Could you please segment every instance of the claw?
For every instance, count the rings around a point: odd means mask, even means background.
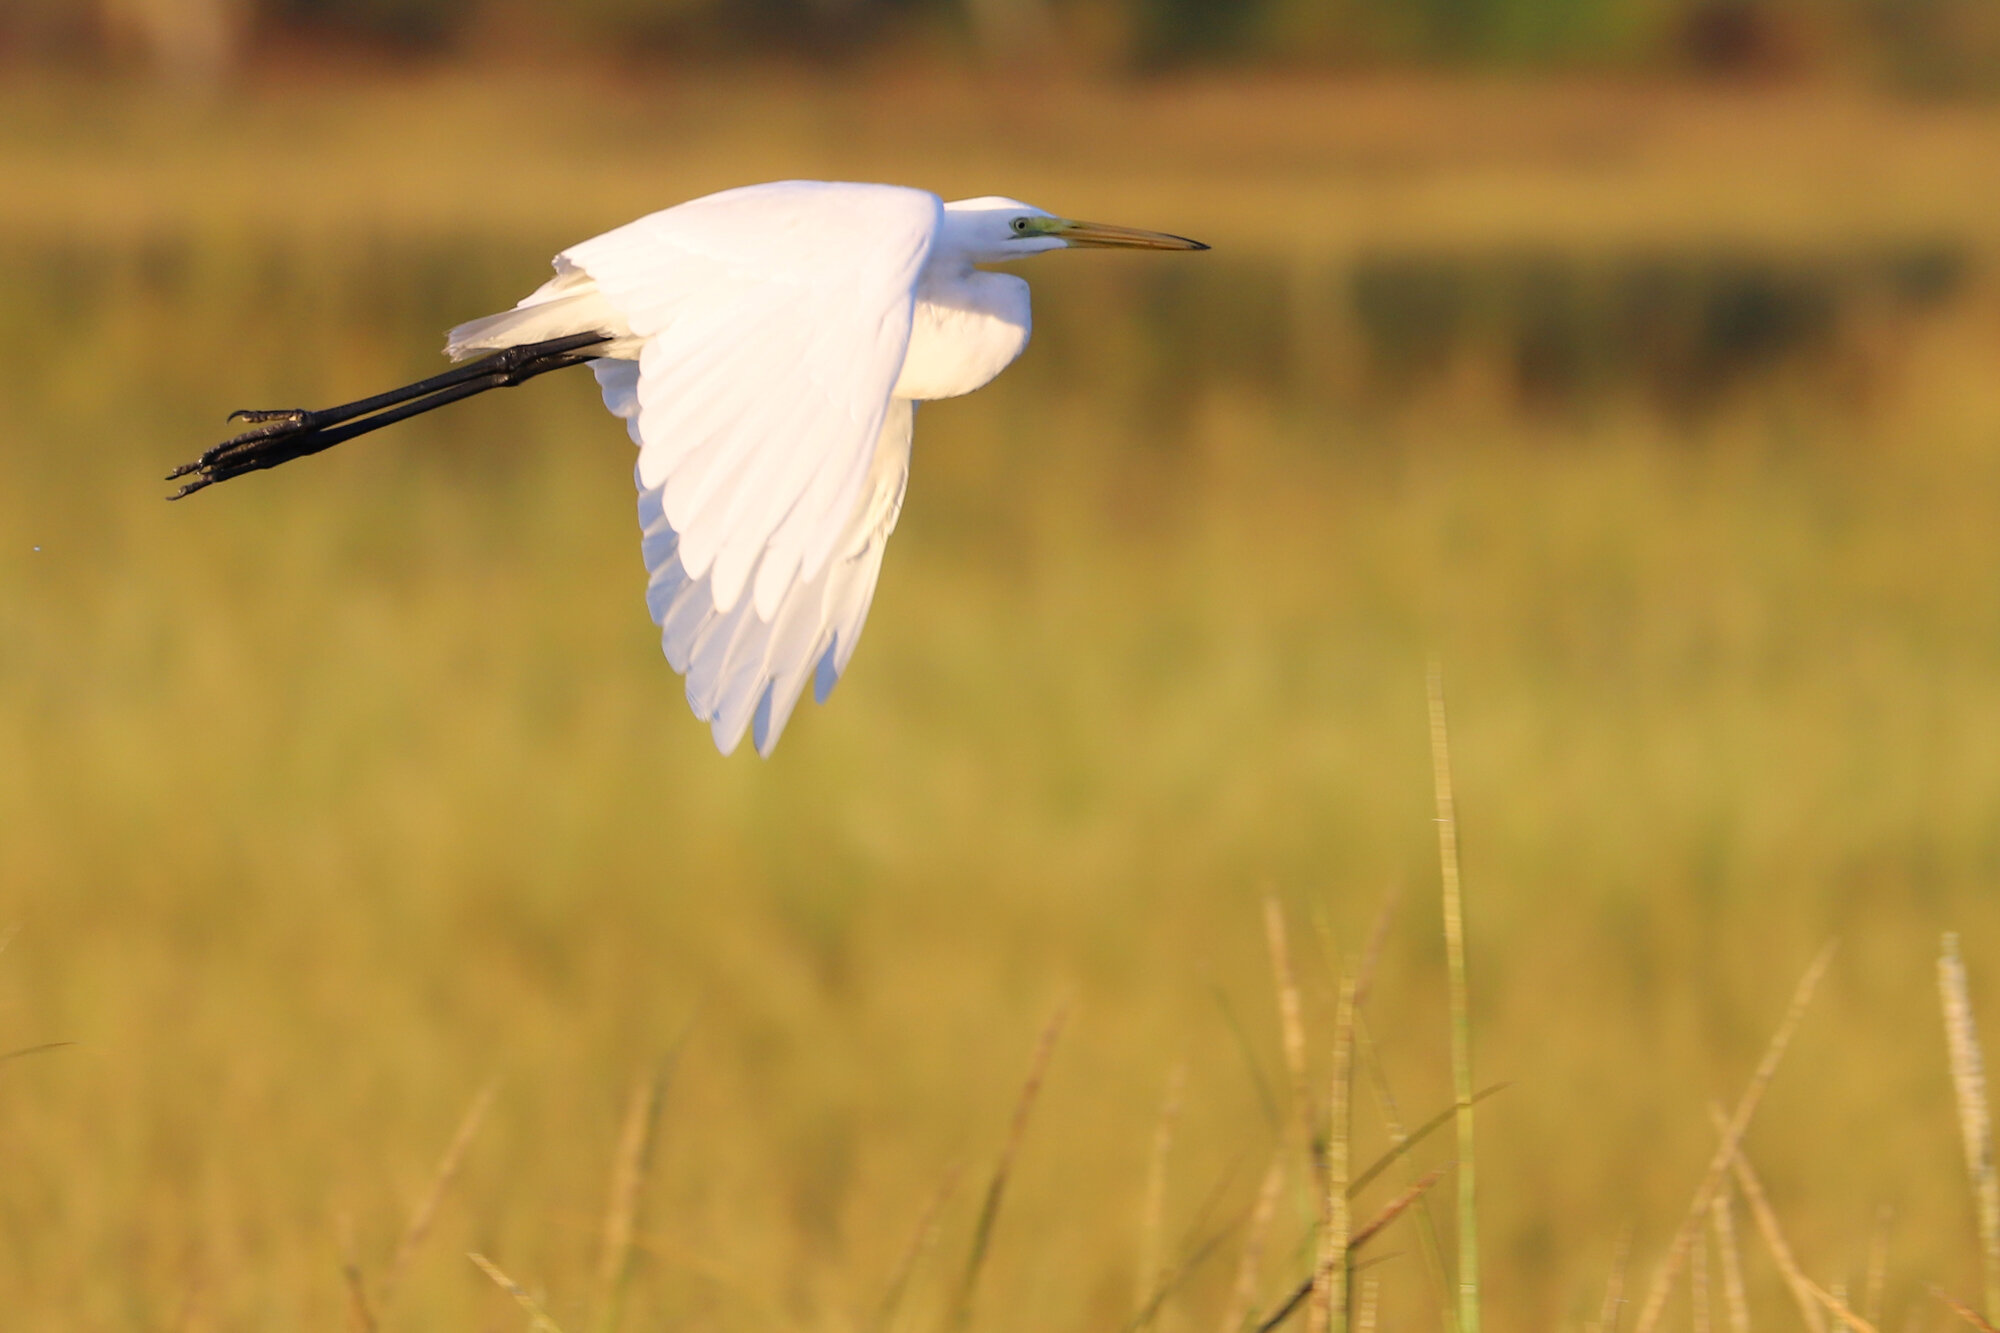
[[[243,444],[307,431],[314,428],[310,413],[290,412],[283,414],[271,414],[246,419],[257,421],[250,429],[211,449],[209,453],[218,453]]]
[[[179,499],[245,470],[244,463],[264,450],[298,436],[308,435],[318,427],[317,414],[301,409],[267,410],[243,409],[230,414],[230,420],[243,420],[255,423],[247,430],[206,450],[195,460],[177,467],[165,479],[171,481],[190,476],[196,477],[168,498]]]

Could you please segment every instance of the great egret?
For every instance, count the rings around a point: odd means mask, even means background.
[[[456,326],[445,349],[462,367],[392,391],[324,410],[237,411],[252,427],[169,475],[190,478],[173,499],[250,471],[272,467],[465,397],[585,362],[639,450],[635,472],[649,608],[691,706],[726,755],[750,726],[759,753],[770,755],[808,678],[822,703],[848,664],[870,605],[883,550],[902,507],[916,402],[966,394],[990,382],[1023,351],[1031,331],[1028,283],[978,267],[1063,248],[1207,249],[1183,237],[1065,219],[1007,197],[945,202],[925,191],[888,185],[791,181],[725,190],[649,215],[557,254],[554,277],[509,310]]]

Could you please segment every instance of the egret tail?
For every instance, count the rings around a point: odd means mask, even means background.
[[[375,395],[326,409],[237,410],[229,419],[254,422],[250,429],[205,451],[199,458],[168,473],[168,481],[190,478],[170,499],[178,499],[230,478],[313,454],[363,434],[492,389],[515,386],[541,374],[593,360],[597,348],[615,335],[593,331],[508,347],[439,375]]]

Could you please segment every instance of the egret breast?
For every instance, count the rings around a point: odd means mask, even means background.
[[[963,395],[986,385],[1022,353],[1032,333],[1028,283],[1010,275],[974,270],[949,282],[926,282],[919,285],[909,346],[893,394],[897,398],[920,401]]]

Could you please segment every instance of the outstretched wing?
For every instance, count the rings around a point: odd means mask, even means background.
[[[794,182],[726,192],[650,216],[564,252],[557,269],[585,275],[643,341],[637,362],[607,359],[592,362],[608,408],[625,419],[640,453],[636,470],[651,609],[671,664],[686,675],[689,702],[727,754],[753,721],[757,748],[768,755],[809,677],[823,700],[847,663],[871,600],[884,542],[897,520],[907,469],[913,408],[890,397],[907,349],[916,284],[941,212],[936,196],[895,187]]]
[[[647,601],[671,666],[686,677],[686,697],[697,716],[710,723],[716,746],[726,755],[734,750],[748,725],[760,755],[771,754],[808,680],[813,681],[816,699],[823,703],[849,662],[872,600],[885,544],[899,516],[908,471],[914,404],[898,399],[890,404],[872,457],[862,499],[849,516],[830,559],[813,576],[796,578],[786,587],[772,615],[766,618],[748,597],[722,608],[714,595],[713,574],[693,575],[684,560],[685,543],[664,510],[664,487],[640,484],[639,509],[643,554],[649,573]],[[637,415],[638,368],[632,362],[601,360],[592,363],[608,405],[631,422]]]
[[[564,251],[557,265],[583,271],[643,343],[639,355],[636,426],[641,489],[662,488],[661,504],[690,577],[707,578],[718,610],[727,614],[747,588],[761,617],[771,619],[792,582],[816,578],[831,557],[861,496],[910,336],[915,284],[941,217],[942,203],[928,192],[879,185],[789,182],[726,191],[651,215]]]

